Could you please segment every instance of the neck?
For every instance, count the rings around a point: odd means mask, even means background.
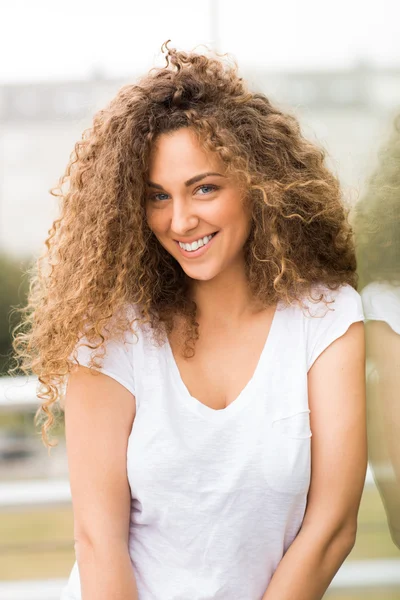
[[[197,319],[199,323],[207,324],[207,326],[230,327],[234,325],[255,312],[255,303],[250,293],[249,287],[244,268],[237,268],[227,269],[222,273],[211,280],[207,281],[192,280],[191,295],[197,306]]]

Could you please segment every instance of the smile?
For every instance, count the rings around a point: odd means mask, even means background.
[[[190,244],[186,244],[181,242],[175,241],[180,251],[184,256],[189,257],[189,256],[194,258],[201,255],[205,253],[212,244],[214,239],[218,232],[214,233],[198,240]]]
[[[200,238],[196,241],[189,243],[178,242],[181,248],[182,248],[188,251],[193,251],[207,244],[212,238],[215,234],[215,233],[209,235],[202,238]]]

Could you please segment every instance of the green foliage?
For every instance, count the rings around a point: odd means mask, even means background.
[[[26,272],[29,265],[27,259],[20,259],[0,252],[0,376],[7,374],[8,369],[12,363],[11,359],[13,352],[11,342],[11,331],[20,321],[20,314],[14,310],[26,304],[27,295],[29,287],[29,282]]]

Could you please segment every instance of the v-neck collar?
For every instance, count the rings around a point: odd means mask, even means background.
[[[256,388],[260,373],[263,372],[263,365],[268,363],[272,355],[273,349],[276,348],[278,329],[277,323],[279,319],[279,313],[282,312],[282,302],[278,301],[271,323],[268,335],[262,350],[258,361],[252,376],[236,398],[226,407],[222,409],[215,409],[210,407],[191,395],[182,378],[167,336],[165,344],[166,356],[173,382],[181,397],[186,400],[187,407],[195,412],[199,415],[212,420],[219,421],[235,414],[245,407],[253,397],[252,390]]]

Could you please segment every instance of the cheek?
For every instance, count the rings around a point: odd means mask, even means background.
[[[164,220],[162,216],[161,211],[151,210],[149,209],[146,213],[146,217],[148,226],[152,231],[156,233],[158,232],[162,232],[163,228],[163,224]]]
[[[251,223],[251,218],[248,213],[242,206],[232,206],[228,207],[221,219],[227,227],[231,226],[237,232],[243,232],[245,235],[248,231]]]
[[[221,201],[210,207],[212,212],[210,216],[215,222],[220,224],[221,227],[237,226],[246,222],[248,217],[245,214],[244,207],[241,206],[240,199],[234,196],[228,194],[221,199]]]

